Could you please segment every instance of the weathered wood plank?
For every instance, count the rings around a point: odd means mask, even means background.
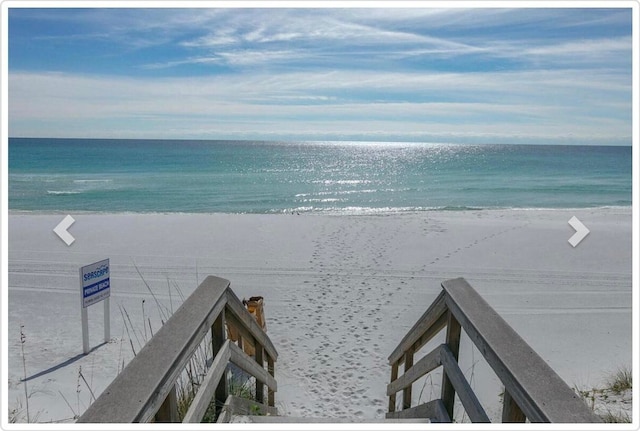
[[[459,367],[458,363],[451,350],[448,345],[443,345],[440,351],[442,364],[449,381],[457,393],[460,400],[471,421],[474,422],[489,423],[490,421],[487,415]],[[451,412],[443,399],[443,404],[447,411],[451,418]]]
[[[264,384],[258,379],[256,379],[255,392],[256,401],[261,404],[265,403],[264,402]],[[264,369],[264,365],[263,352],[264,350],[262,346],[256,344],[255,349],[255,361],[258,366],[262,369]]]
[[[458,358],[461,333],[461,326],[450,311],[446,311],[447,325],[447,331],[445,341],[446,346],[450,351],[455,362],[457,362]],[[445,407],[447,410],[449,417],[454,417],[455,390],[448,374],[443,372],[442,379],[442,383],[441,398]]]
[[[406,351],[411,347],[418,348],[414,345],[440,318],[446,312],[445,293],[443,290],[436,299],[426,311],[408,332],[396,348],[388,358],[390,366],[391,365],[403,358]],[[423,345],[429,340],[425,340],[421,343]]]
[[[226,342],[226,308],[225,306],[214,322],[211,328],[212,350],[214,357],[218,355],[222,350]],[[223,404],[229,396],[229,390],[226,377],[220,380],[215,390],[214,401],[215,399],[215,414],[219,415]]]
[[[154,417],[154,422],[159,423],[173,423],[178,422],[178,412],[177,395],[175,385],[174,385],[156,413]]]
[[[451,417],[449,416],[445,406],[441,399],[436,399],[435,402],[434,411],[435,409],[435,421],[442,423],[451,423],[452,421]]]
[[[506,389],[505,389],[504,393],[503,402],[502,423],[523,423],[526,421],[526,417],[522,411],[519,407]]]
[[[441,346],[439,346],[422,358],[400,377],[393,380],[387,387],[387,395],[390,396],[405,388],[407,386],[411,384],[423,376],[429,373],[441,365],[440,354],[440,350]]]
[[[412,384],[408,384],[403,390],[403,410],[406,409],[411,408],[412,400]],[[414,354],[413,347],[410,347],[405,353],[404,367],[405,373],[413,366],[413,358]]]
[[[245,354],[239,347],[231,343],[229,345],[231,353],[231,357],[230,360],[239,367],[250,374],[273,390],[277,392],[277,384],[275,380],[264,368],[259,366],[253,359]]]
[[[276,350],[271,341],[252,315],[248,311],[232,290],[230,289],[226,291],[227,299],[227,310],[231,312],[237,320],[241,322],[241,326],[248,330],[253,337],[256,344],[262,345],[269,355],[275,360],[277,360],[278,355]]]
[[[431,419],[432,422],[451,422],[451,420],[448,416],[445,408],[440,399],[436,399],[426,403],[407,409],[395,412],[390,412],[386,414],[386,419],[404,419],[427,418]]]
[[[395,412],[396,406],[396,389],[390,392],[387,388],[387,395],[389,395],[389,399],[388,412],[391,413]],[[398,378],[398,374],[399,368],[398,361],[392,364],[391,378],[389,386],[392,385]]]
[[[446,293],[446,305],[460,323],[465,331],[483,354],[488,363],[496,373],[518,405],[531,422],[548,422],[571,423],[602,422],[580,398],[557,374],[463,278],[444,281],[441,285]]]
[[[275,364],[273,359],[266,352],[267,366],[267,370],[269,374],[273,377],[275,377]],[[268,406],[273,407],[275,406],[275,392],[271,388],[267,388],[268,398]]]
[[[214,360],[202,382],[190,406],[188,411],[183,419],[183,423],[200,423],[216,391],[221,380],[225,373],[227,365],[230,359],[231,355],[229,347],[230,341],[226,340],[219,352],[215,356]]]
[[[209,275],[182,305],[97,399],[80,418],[77,422],[122,423],[147,422],[152,418],[173,387],[175,381],[184,368],[217,316],[224,309],[226,300],[225,292],[230,281]]]

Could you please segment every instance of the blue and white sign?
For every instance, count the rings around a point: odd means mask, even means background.
[[[82,296],[82,306],[84,308],[110,297],[110,273],[109,258],[101,261],[85,266],[80,269],[80,276]]]

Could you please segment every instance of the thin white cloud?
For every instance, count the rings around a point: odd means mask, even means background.
[[[244,50],[224,52],[219,52],[218,56],[222,58],[226,64],[234,65],[247,66],[258,64],[270,63],[288,61],[298,61],[307,56],[302,51],[296,50],[259,50],[247,49],[249,50]]]
[[[227,31],[228,32],[218,32],[210,34],[206,36],[199,37],[193,40],[185,41],[178,44],[180,45],[189,48],[217,47],[220,46],[232,45],[238,43],[239,39],[234,35]]]
[[[535,46],[529,48],[524,51],[524,55],[547,56],[571,56],[573,61],[577,57],[601,58],[605,56],[609,57],[618,56],[622,54],[629,59],[631,58],[632,41],[629,37],[620,37],[616,38],[584,39],[551,45],[551,44]]]
[[[301,51],[287,50],[237,50],[235,51],[221,51],[209,56],[197,57],[191,57],[181,60],[147,64],[138,67],[142,69],[165,69],[178,66],[200,64],[209,64],[239,66],[249,66],[268,63],[270,64],[279,63],[283,63],[289,61],[300,61],[308,56],[306,53]]]
[[[191,57],[181,60],[151,63],[139,66],[140,69],[146,69],[150,70],[159,69],[166,69],[178,66],[200,64],[211,64],[215,63],[218,64],[222,63],[221,57],[217,56],[213,56],[209,57]]]

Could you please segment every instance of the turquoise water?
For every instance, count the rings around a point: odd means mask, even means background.
[[[442,209],[457,210],[501,208],[576,208],[631,205],[632,164],[631,147],[428,144],[413,143],[293,142],[109,140],[9,138],[9,209],[14,210],[39,211],[277,213],[285,212],[380,213]]]

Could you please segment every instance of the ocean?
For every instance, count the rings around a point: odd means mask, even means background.
[[[414,143],[211,141],[9,138],[9,209],[18,211],[57,212],[300,213],[375,214],[437,210],[580,208],[632,205],[632,147],[527,145],[481,145]]]

